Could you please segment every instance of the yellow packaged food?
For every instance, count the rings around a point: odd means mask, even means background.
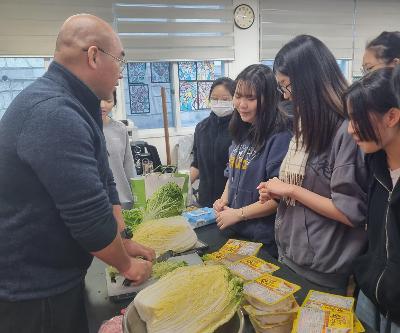
[[[265,274],[260,277],[252,281],[245,284],[243,293],[248,301],[252,303],[253,299],[257,301],[266,306],[271,306],[281,302],[287,298],[300,289],[300,286],[296,285],[278,277],[273,276],[269,274]]]
[[[228,263],[241,259],[248,256],[256,256],[262,246],[262,243],[258,243],[247,241],[232,239],[230,239],[217,251],[207,255],[206,259],[210,260],[219,261],[224,261]]]
[[[354,297],[348,297],[337,295],[327,293],[313,290],[310,290],[307,295],[301,307],[307,307],[320,308],[323,306],[333,306],[333,307],[351,311],[353,310],[354,301]]]
[[[254,328],[257,333],[290,333],[292,329],[293,324],[293,320],[288,320],[290,321],[283,322],[276,324],[267,325],[263,325],[259,322],[252,316],[249,316],[250,321],[252,324]]]
[[[357,317],[354,314],[354,324],[353,329],[355,333],[361,333],[365,332],[365,328],[364,327]]]
[[[262,325],[269,325],[276,324],[288,321],[293,321],[296,317],[299,307],[296,301],[293,301],[291,309],[285,309],[282,311],[268,311],[260,310],[251,305],[244,305],[243,308],[246,312],[248,314],[254,318]]]
[[[299,310],[298,315],[294,323],[292,333],[328,333],[353,333],[353,312],[345,310],[336,311],[332,308],[328,310],[321,309],[310,307],[301,307]]]
[[[249,256],[232,263],[227,266],[231,272],[245,280],[252,280],[266,273],[272,273],[279,269],[279,267],[254,256]]]

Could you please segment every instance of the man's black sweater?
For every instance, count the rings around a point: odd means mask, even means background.
[[[117,225],[112,213],[112,204],[118,204],[118,197],[109,167],[99,108],[99,100],[87,86],[63,66],[53,61],[45,75],[37,80],[18,95],[11,104],[0,122],[0,300],[14,301],[41,298],[58,294],[68,290],[81,282],[92,259],[89,253],[103,249],[116,237]]]

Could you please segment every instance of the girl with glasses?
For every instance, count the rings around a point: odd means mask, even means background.
[[[370,72],[383,67],[394,67],[395,65],[400,63],[400,31],[394,31],[390,32],[384,31],[377,37],[368,43],[364,52],[362,69],[361,70],[364,75]]]
[[[217,214],[217,226],[229,235],[235,235],[248,240],[263,243],[270,254],[276,257],[277,253],[274,236],[274,222],[277,203],[273,200],[263,203],[258,202],[258,192],[257,187],[260,182],[268,180],[278,175],[279,167],[286,152],[292,134],[287,129],[287,120],[284,114],[278,110],[279,95],[277,89],[277,84],[273,72],[268,66],[259,64],[249,66],[242,71],[236,79],[236,87],[233,102],[235,108],[229,127],[233,142],[229,150],[228,180],[224,191],[220,199],[216,200],[213,206]]]
[[[358,297],[357,308],[357,314],[359,318],[379,332],[400,333],[400,327],[400,218],[400,186],[399,182],[400,170],[400,113],[399,102],[391,88],[392,68],[383,68],[373,72],[353,84],[344,96],[346,109],[351,120],[348,127],[348,131],[362,150],[367,154],[366,159],[370,176],[370,181],[368,195],[367,228],[369,245],[367,252],[356,260],[354,264],[355,278],[361,290]]]
[[[297,273],[329,292],[345,294],[353,259],[363,252],[366,242],[366,235],[363,227],[366,207],[365,198],[366,174],[362,156],[355,143],[347,132],[347,123],[342,103],[342,97],[347,85],[333,55],[321,41],[309,35],[299,35],[289,42],[278,53],[274,62],[274,71],[279,85],[291,87],[284,92],[284,98],[292,101],[294,117],[294,136],[289,145],[289,149],[280,168],[279,177],[259,185],[260,201],[264,202],[273,198],[279,201],[275,226],[275,233],[279,254],[279,259]]]

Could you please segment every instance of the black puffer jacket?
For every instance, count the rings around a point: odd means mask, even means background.
[[[400,324],[400,182],[393,188],[391,179],[386,160],[386,154],[382,151],[376,153],[369,155],[367,159],[371,177],[368,201],[368,236],[369,244],[368,251],[362,256],[357,259],[355,263],[355,273],[356,279],[361,289],[379,309],[381,313],[394,322]]]
[[[212,207],[215,200],[221,197],[227,180],[224,176],[224,171],[227,167],[229,153],[228,151],[232,141],[228,128],[231,115],[224,117],[217,117],[212,111],[210,116],[201,121],[196,127],[194,136],[193,155],[193,161],[192,166],[198,168],[200,181],[199,186],[199,204],[204,207]]]

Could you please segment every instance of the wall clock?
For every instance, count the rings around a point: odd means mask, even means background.
[[[236,26],[241,29],[247,29],[251,27],[254,22],[255,18],[254,12],[252,8],[249,5],[245,4],[239,4],[234,10],[234,21]]]

